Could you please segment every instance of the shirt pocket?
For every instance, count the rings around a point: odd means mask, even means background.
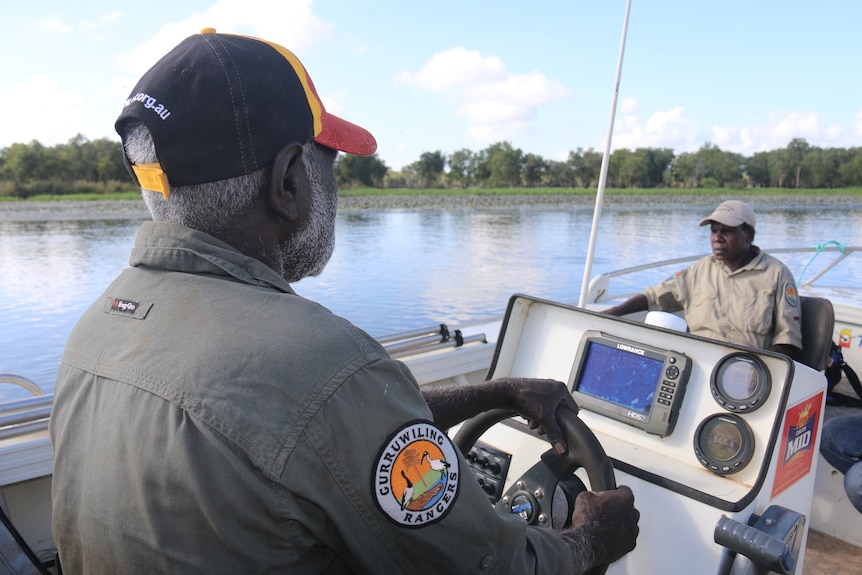
[[[738,310],[741,324],[740,327],[743,331],[763,336],[771,333],[773,326],[774,292],[767,290],[757,290],[749,301],[734,302],[734,307],[739,306]]]
[[[685,314],[685,318],[692,332],[701,332],[704,328],[713,333],[720,333],[720,317],[722,313],[720,301],[716,287],[712,284],[700,285],[688,294],[682,295],[688,298]]]

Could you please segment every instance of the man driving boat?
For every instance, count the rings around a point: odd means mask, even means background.
[[[578,409],[562,382],[547,380],[502,379],[456,390],[421,391],[409,370],[360,329],[294,292],[289,283],[321,272],[332,253],[337,196],[333,165],[338,151],[370,156],[377,144],[369,132],[326,112],[304,67],[289,50],[264,40],[204,30],[173,49],[139,80],[117,121],[127,163],[155,221],[143,223],[127,268],[78,322],[68,342],[59,373],[50,429],[55,452],[53,483],[53,533],[65,573],[518,573],[581,573],[614,561],[635,547],[639,515],[629,488],[578,495],[570,527],[559,532],[530,526],[518,516],[497,515],[443,429],[492,406],[513,408],[542,429],[558,452],[566,450],[554,412]]]
[[[737,200],[728,200],[719,205],[712,214],[700,221],[700,226],[709,225],[712,254],[701,259],[669,279],[649,288],[618,305],[606,310],[609,314],[620,316],[645,310],[682,311],[691,333],[711,338],[781,352],[796,360],[802,347],[801,326],[801,307],[793,275],[781,261],[764,253],[754,243],[756,220],[754,212],[748,204]]]

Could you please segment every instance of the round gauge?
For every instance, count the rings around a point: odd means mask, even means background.
[[[726,410],[737,413],[752,411],[760,407],[769,395],[771,388],[771,380],[769,371],[761,360],[757,357],[748,353],[735,353],[725,357],[716,364],[711,376],[711,389],[714,399]]]
[[[696,456],[702,465],[716,474],[725,475],[738,472],[748,464],[754,452],[754,436],[748,424],[739,416],[735,414],[716,414],[707,418],[699,425],[694,437],[694,448]]]

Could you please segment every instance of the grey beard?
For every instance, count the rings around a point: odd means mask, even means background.
[[[317,276],[323,271],[333,252],[335,239],[335,219],[337,207],[337,190],[327,189],[315,162],[311,160],[311,150],[306,149],[302,156],[302,160],[308,173],[312,194],[310,218],[296,234],[278,246],[272,259],[276,264],[275,270],[290,284],[307,277]]]

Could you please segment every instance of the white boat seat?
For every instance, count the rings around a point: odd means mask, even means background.
[[[834,327],[834,311],[831,302],[824,298],[805,296],[801,296],[800,301],[802,316],[801,330],[802,334],[802,351],[798,359],[799,362],[818,371],[825,371],[832,344]]]

